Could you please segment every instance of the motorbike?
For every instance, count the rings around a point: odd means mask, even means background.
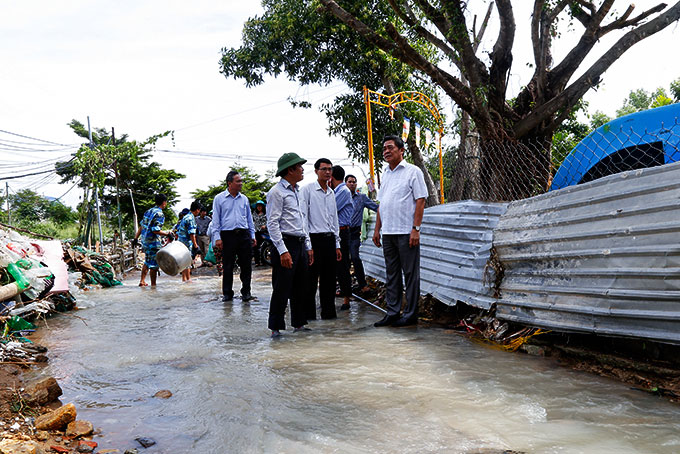
[[[259,250],[258,252],[262,263],[266,263],[267,265],[271,266],[272,262],[271,261],[271,257],[274,246],[269,234],[267,231],[262,231],[262,241],[259,246]]]

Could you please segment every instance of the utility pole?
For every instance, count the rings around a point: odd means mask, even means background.
[[[122,223],[120,203],[119,192],[120,192],[119,187],[118,160],[116,159],[114,166],[115,176],[116,190],[116,194],[118,214],[118,218],[119,232],[121,244],[123,240]],[[116,146],[115,141],[115,130],[112,126],[112,143],[114,147]]]
[[[6,182],[6,199],[7,211],[8,225],[11,225],[11,217],[10,206],[9,193],[9,189],[8,182]]]
[[[96,205],[98,226],[99,230],[100,248],[103,248],[103,236],[101,220],[100,209],[98,194],[98,188],[95,183],[95,199]],[[90,124],[90,120],[89,115],[87,118],[88,122],[89,143],[90,149],[94,149]],[[99,251],[101,252],[104,250],[102,249]]]

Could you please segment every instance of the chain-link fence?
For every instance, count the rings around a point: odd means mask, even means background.
[[[512,142],[481,141],[478,136],[469,135],[463,146],[459,147],[452,159],[451,186],[447,198],[450,202],[470,199],[484,201],[510,201],[534,196],[552,190],[587,182],[620,172],[663,165],[680,160],[680,119],[674,118],[663,120],[651,115],[635,118],[635,114],[614,121],[595,130],[574,147],[567,141],[548,140]]]

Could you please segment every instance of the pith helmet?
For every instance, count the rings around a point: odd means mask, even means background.
[[[291,152],[292,153],[286,153],[281,156],[277,162],[278,168],[276,176],[282,176],[282,173],[288,168],[297,164],[303,164],[308,162],[295,153]]]

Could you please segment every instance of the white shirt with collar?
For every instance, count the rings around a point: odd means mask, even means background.
[[[300,192],[301,200],[301,210],[305,220],[305,224],[308,233],[333,233],[335,237],[336,248],[340,248],[340,242],[338,216],[334,190],[328,186],[325,191],[317,180],[312,183],[301,188]]]
[[[382,234],[409,234],[412,230],[415,212],[416,200],[427,197],[428,193],[423,174],[420,168],[403,160],[393,170],[387,165],[383,171],[381,185],[378,196],[380,202],[379,209]]]
[[[271,188],[267,195],[267,226],[270,237],[280,255],[288,251],[283,240],[283,234],[292,236],[303,237],[306,250],[311,250],[311,243],[304,224],[304,219],[301,212],[299,190],[297,185],[293,186],[286,180],[282,178],[278,183]]]

